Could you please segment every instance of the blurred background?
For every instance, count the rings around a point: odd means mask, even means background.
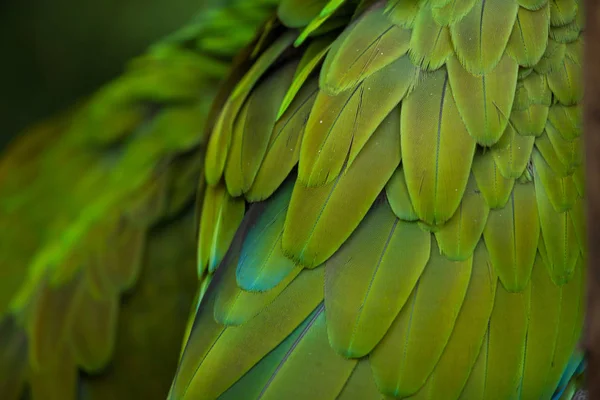
[[[173,31],[210,5],[228,0],[0,0],[0,120],[3,126],[0,135],[0,149],[4,147],[18,132],[30,124],[52,115],[92,92],[121,72],[126,61],[136,55],[143,53],[151,43]]]

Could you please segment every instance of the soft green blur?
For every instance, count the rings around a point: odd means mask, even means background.
[[[2,52],[0,66],[0,120],[3,126],[0,136],[0,149],[13,136],[26,126],[49,116],[72,104],[78,99],[94,91],[98,86],[119,74],[126,60],[141,53],[155,40],[173,31],[188,21],[209,3],[228,2],[226,0],[1,0],[0,5],[0,48]]]

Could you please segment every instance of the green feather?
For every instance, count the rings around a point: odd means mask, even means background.
[[[545,192],[555,211],[561,213],[570,210],[578,199],[579,195],[575,186],[574,180],[572,175],[561,177],[557,176],[543,158],[538,151],[533,154],[534,170],[536,183],[543,185]]]
[[[551,27],[550,32],[550,37],[560,43],[564,43],[566,44],[574,42],[580,37],[581,33],[578,23],[575,20],[567,25],[555,27]]]
[[[430,253],[430,234],[420,229],[417,224],[400,220],[393,214],[386,202],[381,201],[369,212],[362,223],[339,251],[326,262],[325,293],[325,302],[329,336],[332,348],[342,356],[356,358],[368,355],[382,338],[406,302],[427,263]],[[384,302],[387,307],[380,307]]]
[[[325,56],[329,50],[332,42],[332,37],[326,37],[322,38],[319,38],[309,44],[299,63],[292,82],[280,106],[277,116],[277,121],[280,121],[285,112],[301,90],[301,89],[311,85],[309,84],[305,84],[309,77]]]
[[[447,221],[454,213],[458,207],[466,186],[476,143],[469,135],[460,117],[448,80],[448,75],[445,70],[441,69],[426,76],[413,92],[403,102],[401,116],[401,136],[403,167],[407,185],[414,209],[421,220],[432,225],[438,225]],[[460,158],[455,157],[456,154],[462,154]]]
[[[236,275],[237,284],[243,290],[261,292],[271,290],[276,286],[287,276],[291,273],[295,266],[291,260],[284,256],[281,245],[281,240],[285,218],[292,192],[294,182],[291,180],[286,183],[271,197],[263,205],[265,209],[248,230],[247,235],[244,241],[237,266]]]
[[[206,180],[211,185],[216,185],[219,181],[223,173],[233,134],[233,124],[244,102],[259,79],[273,63],[293,42],[295,38],[294,32],[288,32],[281,36],[260,56],[247,73],[237,84],[232,94],[224,105],[218,116],[209,141],[206,157]]]
[[[353,88],[359,83],[373,74],[395,61],[408,51],[411,36],[410,31],[393,24],[385,15],[382,8],[371,8],[355,22],[347,27],[345,31],[335,40],[325,60],[320,76],[320,88],[329,95],[336,95]],[[388,83],[392,83],[395,79],[389,79]]]
[[[584,203],[580,198],[577,202],[569,212],[569,216],[575,228],[575,232],[577,237],[580,249],[581,254],[584,255],[586,254],[588,248],[587,235],[586,236],[587,230],[586,212],[584,208]]]
[[[546,391],[541,398],[550,398],[564,371],[564,367],[571,356],[581,338],[581,331],[583,324],[583,318],[585,314],[585,288],[586,282],[582,259],[580,258],[573,277],[568,283],[562,286],[560,315],[557,328],[558,334],[550,366],[550,370],[546,378]]]
[[[359,154],[354,163],[343,171],[335,181],[324,186],[310,188],[298,179],[296,183],[286,218],[283,239],[284,253],[302,265],[312,267],[319,265],[333,254],[350,235],[358,225],[397,167],[400,163],[399,112],[397,108],[383,121]],[[371,170],[377,170],[378,174],[370,174]]]
[[[465,299],[458,315],[453,331],[441,357],[427,383],[409,400],[418,400],[450,398],[458,398],[471,373],[471,369],[475,363],[482,343],[485,338],[489,320],[493,307],[498,279],[491,265],[485,246],[481,240],[473,254],[473,268]]]
[[[470,374],[460,396],[458,399],[462,400],[479,399],[483,399],[485,389],[488,370],[489,333],[489,328],[485,334],[474,364]]]
[[[405,397],[416,393],[423,385],[439,360],[450,337],[467,291],[472,269],[472,258],[462,262],[452,262],[441,255],[432,236],[431,256],[423,273],[408,300],[386,335],[370,356],[371,367],[380,390],[388,396]],[[433,314],[430,310],[437,310]]]
[[[474,76],[462,67],[461,63],[454,57],[450,58],[447,65],[450,84],[459,111],[469,133],[480,144],[486,146],[492,145],[498,141],[506,128],[511,111],[516,90],[518,65],[510,56],[504,56],[495,66],[482,76]]]
[[[410,57],[413,64],[425,70],[434,70],[440,67],[445,63],[447,58],[452,54],[452,44],[448,27],[440,25],[436,22],[432,13],[432,6],[429,4],[423,4],[415,20],[414,26],[410,40]]]
[[[574,182],[576,186],[579,195],[582,199],[585,195],[585,173],[584,168],[581,166],[577,168],[576,169],[573,175]]]
[[[321,305],[277,368],[263,389],[260,398],[277,400],[287,398],[335,398],[342,388],[355,367],[356,360],[349,360],[335,353],[329,344],[325,314],[323,305]]]
[[[510,121],[509,125],[512,124],[512,128],[517,131],[518,134],[522,136],[532,136],[539,137],[544,131],[548,115],[549,106],[537,104],[533,104],[524,110],[517,110],[513,109],[510,115]]]
[[[555,348],[559,325],[559,317],[561,309],[561,287],[554,285],[540,256],[538,255],[532,272],[531,301],[523,373],[523,380],[521,390],[521,398],[542,398],[542,394],[547,390],[547,376],[552,362],[553,352],[548,350]]]
[[[489,324],[489,335],[488,342],[483,344],[487,348],[483,395],[479,398],[485,399],[489,398],[506,399],[512,398],[517,394],[521,380],[527,333],[530,302],[530,285],[521,292],[517,293],[508,293],[502,285],[498,283],[497,287],[494,305]]]
[[[549,87],[546,75],[544,75],[533,70],[528,76],[523,79],[523,83],[527,91],[531,104],[537,104],[549,106],[552,104],[552,93]]]
[[[548,84],[558,101],[564,105],[575,105],[582,101],[583,97],[583,89],[582,68],[578,65],[569,57],[563,57],[562,61],[559,67],[548,73]]]
[[[187,396],[194,398],[216,398],[247,372],[253,366],[287,337],[317,306],[323,299],[323,293],[313,288],[323,286],[323,268],[302,272],[279,296],[276,301],[270,304],[258,315],[239,327],[222,326],[213,320],[214,288],[210,289],[200,308],[180,365],[170,396],[176,398]],[[244,348],[243,353],[231,352],[231,348]],[[235,268],[234,264],[228,268]]]
[[[582,130],[582,112],[581,107],[575,106],[571,106],[569,107],[556,103],[549,109],[548,120],[559,134],[567,141],[571,141],[581,136]]]
[[[557,156],[564,165],[569,173],[573,173],[576,167],[582,163],[583,156],[582,153],[582,138],[578,137],[570,141],[564,139],[558,130],[551,124],[546,124],[546,134],[554,149]]]
[[[459,21],[467,15],[475,5],[477,0],[449,0],[449,1],[440,2],[444,4],[434,5],[432,6],[433,16],[439,24],[444,26],[454,24]]]
[[[416,221],[419,219],[415,211],[410,198],[402,165],[401,164],[394,173],[386,186],[386,193],[389,204],[397,217],[403,220],[410,221]]]
[[[537,64],[545,52],[548,41],[548,36],[550,12],[550,6],[546,5],[536,11],[532,11],[520,6],[517,16],[507,47],[507,53],[516,60],[519,65],[526,67],[531,67]]]
[[[515,180],[503,177],[495,162],[491,152],[485,151],[478,151],[473,162],[473,172],[477,185],[488,205],[492,209],[496,209],[503,208],[507,203],[512,192]]]
[[[487,221],[489,211],[489,207],[484,197],[478,188],[473,175],[470,176],[464,196],[458,209],[455,213],[452,218],[439,228],[435,235],[442,253],[451,260],[460,261],[468,259],[472,254],[482,234]]]
[[[340,174],[345,164],[352,165],[356,157],[380,124],[417,81],[418,72],[406,55],[372,75],[354,88],[332,97],[323,90],[318,94],[308,121],[300,153],[299,179],[309,187],[319,186],[333,182]]]
[[[281,361],[291,349],[294,344],[298,339],[300,335],[306,328],[309,322],[314,319],[315,311],[300,325],[279,345],[262,359],[238,381],[224,393],[219,398],[219,400],[238,400],[241,398],[259,398],[266,384],[276,371]]]
[[[486,1],[477,1],[466,16],[451,26],[451,34],[457,56],[464,68],[472,74],[479,75],[488,73],[495,68],[504,53],[514,25],[519,7],[516,0],[488,0]]]
[[[225,180],[228,191],[232,196],[239,196],[250,189],[257,174],[266,152],[275,124],[278,111],[285,94],[291,83],[297,64],[292,62],[279,69],[275,73],[271,74],[254,89],[240,113],[240,117],[235,123],[232,141],[225,169]]]
[[[374,399],[379,399],[381,396],[373,376],[368,360],[366,358],[357,362],[356,366],[352,374],[349,378],[336,400],[351,400]]]
[[[216,285],[218,292],[214,306],[214,319],[221,324],[231,326],[239,326],[246,323],[260,313],[269,304],[280,295],[297,276],[301,272],[301,268],[294,268],[293,262],[287,273],[279,278],[272,290],[257,292],[259,291],[249,292],[238,286],[236,275],[236,268],[242,261],[240,255],[241,245],[248,240],[252,240],[253,238],[248,238],[247,232],[241,233],[241,240],[236,240],[230,249],[228,255],[224,260],[223,264],[226,269],[222,278]],[[250,218],[246,221],[253,221],[255,218]]]
[[[510,292],[522,291],[528,285],[537,249],[540,229],[534,185],[532,183],[524,184],[516,183],[510,199],[504,208],[490,211],[484,233],[485,242],[493,265],[504,287]]]
[[[232,241],[236,231],[242,221],[245,211],[245,204],[243,199],[237,198],[233,198],[229,195],[221,183],[219,186],[208,186],[205,191],[200,224],[198,243],[198,276],[201,277],[207,271],[212,272],[216,269],[223,258]]]
[[[563,177],[573,173],[572,167],[569,167],[563,163],[562,158],[558,154],[549,138],[545,130],[544,133],[535,140],[535,147],[534,152],[539,151],[544,159],[548,164],[554,173],[560,177]],[[564,158],[564,153],[562,155]]]
[[[245,196],[249,201],[259,201],[268,198],[279,186],[289,174],[299,160],[300,148],[306,124],[318,92],[317,82],[316,78],[308,81],[299,92],[289,107],[275,125],[262,163],[252,186]]]
[[[324,23],[328,21],[337,10],[347,2],[347,0],[329,0],[324,6],[316,17],[310,21],[310,22],[303,30],[293,44],[297,47],[301,45],[309,36],[317,31]]]
[[[385,12],[392,22],[397,25],[404,28],[411,28],[414,26],[414,22],[420,7],[422,0],[388,0],[386,5]]]
[[[574,226],[567,212],[557,212],[552,205],[546,190],[543,184],[536,184],[536,195],[538,207],[540,224],[548,259],[547,264],[553,281],[558,285],[562,284],[569,281],[573,275],[576,263],[579,256],[579,247]]]
[[[562,63],[565,56],[566,50],[565,44],[557,42],[550,37],[546,50],[540,61],[533,67],[535,71],[541,74],[547,74],[562,67]]]
[[[519,5],[529,10],[537,10],[543,7],[547,4],[549,0],[518,0]]]
[[[513,127],[509,122],[504,133],[500,139],[491,149],[492,155],[502,175],[507,178],[518,178],[522,175],[530,160],[535,140],[534,136],[524,136],[515,132]]]
[[[574,20],[578,9],[576,0],[550,0],[551,19],[550,21],[553,26],[562,26],[568,24]]]

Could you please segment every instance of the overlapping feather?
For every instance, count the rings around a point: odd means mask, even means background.
[[[282,103],[277,124],[292,124],[288,112],[298,110],[303,122],[294,120],[288,148],[271,146],[272,156],[284,161],[280,172],[271,163],[262,170],[261,186],[271,185],[264,195],[244,194],[249,209],[236,238],[199,308],[170,398],[233,398],[247,392],[251,398],[286,398],[293,395],[327,399],[378,399],[384,396],[409,399],[550,398],[574,348],[581,325],[584,241],[582,208],[581,97],[578,8],[561,10],[546,0],[417,0],[377,2],[364,1],[350,13],[353,2],[330,1],[318,12],[309,7],[291,18],[294,1],[289,0],[279,9],[287,23],[304,31],[295,45],[286,47],[285,56],[272,60],[271,67],[281,72],[290,59],[308,67],[297,69],[295,81]],[[232,348],[244,344],[243,361],[237,361]],[[571,31],[552,32],[559,24],[573,24]],[[224,342],[222,331],[235,332],[235,341]],[[289,291],[293,291],[298,311],[289,305]],[[241,162],[231,152],[225,164]],[[225,144],[208,151],[229,152]],[[320,275],[309,285],[306,276]],[[265,344],[257,345],[257,336],[265,337]],[[318,34],[318,27],[326,27],[327,34]],[[240,112],[234,118],[248,118]]]

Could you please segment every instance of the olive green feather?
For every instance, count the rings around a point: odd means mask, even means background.
[[[550,20],[551,25],[556,26],[562,26],[567,24],[571,22],[575,19],[578,7],[576,0],[549,0],[551,13]]]
[[[302,398],[334,398],[340,392],[355,366],[356,360],[347,359],[334,352],[328,341],[326,318],[323,305],[321,305],[303,330],[264,387],[259,398],[276,400],[295,397]]]
[[[560,103],[567,106],[579,103],[583,97],[583,80],[581,77],[582,71],[581,67],[574,62],[570,57],[563,57],[562,62],[555,69],[548,73],[548,84],[554,95]]]
[[[500,170],[496,164],[490,151],[483,150],[476,153],[473,163],[473,172],[477,185],[488,205],[492,209],[496,209],[503,208],[507,203],[513,190],[515,179],[510,178],[506,178],[501,174]]]
[[[419,219],[411,202],[402,165],[401,164],[394,173],[386,186],[386,196],[391,208],[397,217],[403,220],[410,221],[416,221]]]
[[[448,27],[440,24],[434,18],[432,5],[424,3],[421,7],[415,20],[410,41],[410,56],[412,63],[424,70],[434,70],[440,67],[445,63],[447,58],[452,54],[452,44]]]
[[[533,183],[516,183],[514,189],[508,202],[504,208],[490,211],[484,233],[485,242],[490,255],[490,259],[504,286],[509,292],[520,292],[528,285],[537,249],[540,229],[536,200],[536,193]]]
[[[296,36],[293,32],[288,32],[277,39],[268,50],[263,53],[244,77],[236,86],[232,94],[228,99],[219,114],[209,140],[206,158],[206,179],[209,184],[213,185],[217,184],[223,173],[227,156],[230,148],[233,134],[233,124],[244,102],[259,79],[270,66],[293,42]]]
[[[457,57],[465,69],[470,73],[476,75],[486,74],[495,68],[504,53],[515,23],[519,6],[516,0],[487,0],[477,2],[464,17],[451,26],[450,30]]]
[[[553,144],[550,140],[546,130],[544,130],[543,134],[537,138],[536,137],[534,152],[539,151],[554,173],[559,177],[563,177],[573,173],[573,166],[569,166],[564,163],[563,159],[565,156],[565,151],[561,152],[560,158]],[[567,153],[569,147],[566,147]]]
[[[494,160],[502,175],[507,178],[518,178],[522,175],[530,160],[533,147],[536,138],[532,136],[525,136],[517,133],[510,122],[506,127],[505,131],[500,139],[491,149]]]
[[[422,275],[410,296],[386,335],[370,356],[370,362],[378,386],[384,394],[397,397],[405,397],[416,393],[423,385],[439,360],[450,337],[467,291],[472,269],[472,259],[460,262],[452,262],[441,255],[432,235],[431,255]],[[427,311],[433,309],[439,310],[434,314]]]
[[[264,156],[273,131],[280,105],[291,83],[297,64],[292,62],[265,78],[251,93],[242,109],[233,129],[233,135],[227,163],[225,167],[225,180],[229,194],[239,196],[249,190],[253,183]]]
[[[547,4],[549,0],[518,0],[519,5],[529,10],[537,10],[543,7]]]
[[[533,157],[535,178],[538,185],[543,185],[545,192],[555,211],[561,213],[572,209],[579,196],[572,175],[561,177],[557,176],[543,158],[539,152],[534,152]]]
[[[397,25],[404,28],[412,28],[422,2],[421,0],[388,0],[384,11],[391,21]]]
[[[250,201],[258,201],[266,199],[278,188],[298,162],[300,154],[301,144],[307,121],[318,93],[317,80],[312,78],[301,89],[289,107],[282,116],[275,124],[264,158],[253,183],[251,187],[244,197]]]
[[[442,1],[432,5],[433,18],[441,25],[448,25],[453,24],[465,17],[471,10],[474,7],[477,0],[451,0],[447,1]]]
[[[404,172],[409,193],[416,213],[426,223],[435,225],[444,223],[452,216],[458,207],[466,186],[475,148],[475,140],[469,135],[460,115],[448,79],[448,74],[443,68],[425,76],[423,80],[403,102],[401,116],[401,138]],[[464,157],[456,158],[455,154],[462,154]]]
[[[566,48],[565,44],[557,42],[551,38],[549,38],[547,47],[545,52],[541,59],[534,68],[535,71],[541,74],[547,74],[556,70],[562,67],[562,63],[566,53]]]
[[[397,167],[400,162],[399,113],[396,109],[383,121],[361,151],[352,165],[346,168],[335,181],[320,187],[307,187],[299,178],[295,186],[285,222],[283,240],[283,248],[286,255],[302,265],[312,267],[319,265],[333,254],[350,235],[358,225]],[[378,175],[373,175],[368,172],[371,167],[378,171]]]
[[[556,285],[560,285],[570,281],[573,275],[579,254],[579,247],[574,226],[567,212],[558,212],[554,209],[546,190],[543,184],[536,184],[536,193],[537,205],[541,230],[548,258],[547,265],[551,276]]]
[[[242,220],[245,210],[245,206],[243,200],[238,198],[233,198],[222,184],[215,186],[208,186],[205,191],[202,209],[202,216],[200,224],[198,248],[198,276],[202,276],[207,270],[211,272],[215,270],[225,255]]]
[[[340,354],[346,357],[358,358],[369,354],[385,334],[410,295],[430,256],[430,234],[421,230],[417,224],[400,220],[395,216],[385,202],[378,202],[365,218],[359,227],[336,254],[326,262],[325,293],[325,303],[329,335],[332,347]],[[381,307],[381,303],[386,303],[387,307]]]
[[[509,293],[502,284],[497,284],[494,306],[489,323],[489,335],[488,342],[483,344],[487,352],[485,356],[484,389],[481,399],[492,398],[504,399],[511,398],[517,394],[521,379],[527,333],[530,304],[530,284],[521,292]]]
[[[563,106],[562,104],[556,103],[549,108],[548,120],[559,134],[566,140],[569,141],[573,140],[581,135],[582,129],[582,111],[580,107],[572,106]]]
[[[401,58],[372,75],[353,88],[333,96],[322,90],[318,94],[308,121],[300,152],[299,179],[309,187],[321,186],[333,182],[340,174],[345,164],[351,166],[365,144],[371,137],[374,131],[417,81],[418,71],[411,63],[407,55]]]
[[[460,114],[470,134],[480,145],[491,146],[499,140],[507,125],[509,116],[512,109],[516,89],[518,65],[511,57],[504,55],[495,66],[481,76],[474,76],[464,68],[456,57],[451,57],[447,63],[450,86]]]
[[[520,66],[527,67],[531,67],[536,65],[543,55],[547,47],[549,26],[548,21],[551,7],[547,4],[534,11],[529,10],[523,7],[519,7],[517,18],[512,31],[507,47],[507,53],[517,61]]]
[[[576,167],[581,164],[583,159],[581,137],[577,137],[572,140],[565,140],[556,128],[552,124],[548,123],[546,126],[546,134],[554,149],[558,157],[569,173],[573,173]]]
[[[291,333],[317,306],[323,299],[323,293],[310,289],[323,284],[323,269],[302,272],[281,294],[275,302],[270,304],[258,315],[239,327],[224,326],[214,321],[212,310],[215,301],[210,299],[214,295],[214,288],[207,293],[207,301],[202,303],[201,308],[207,307],[207,313],[200,313],[203,317],[196,320],[190,338],[183,354],[178,373],[171,390],[171,395],[177,397],[190,396],[194,398],[213,398],[217,397],[249,370],[256,363]],[[244,347],[244,357],[230,349]],[[226,374],[219,366],[228,365]]]
[[[532,273],[531,300],[525,353],[521,394],[522,398],[541,398],[546,389],[546,380],[552,361],[553,353],[547,349],[554,348],[558,334],[562,288],[554,284],[539,254],[536,259]]]
[[[468,182],[464,196],[458,209],[449,221],[440,227],[435,234],[440,250],[445,256],[451,260],[460,261],[468,259],[473,253],[480,239],[487,222],[489,211],[490,209],[483,195],[477,186],[474,176],[471,175]]]
[[[282,101],[277,116],[277,120],[280,121],[283,115],[290,105],[298,96],[301,89],[311,84],[305,84],[314,71],[321,62],[329,50],[333,39],[332,37],[326,36],[326,37],[318,39],[310,43],[302,57],[295,72],[293,80]]]
[[[320,73],[320,88],[329,95],[336,95],[347,90],[354,88],[357,84],[396,60],[408,51],[411,32],[394,24],[386,16],[382,7],[374,7],[365,12],[357,21],[348,26],[345,30],[334,42],[326,58]],[[390,79],[389,84],[394,80]]]
[[[368,359],[364,358],[357,362],[352,374],[348,379],[342,390],[336,399],[339,400],[353,400],[379,398],[380,394],[372,374]]]
[[[489,319],[493,308],[497,282],[497,276],[491,264],[485,245],[480,240],[473,254],[473,263],[471,276],[463,304],[458,315],[454,328],[442,355],[426,384],[413,396],[408,398],[412,400],[447,398],[458,398],[470,374],[487,331]]]

